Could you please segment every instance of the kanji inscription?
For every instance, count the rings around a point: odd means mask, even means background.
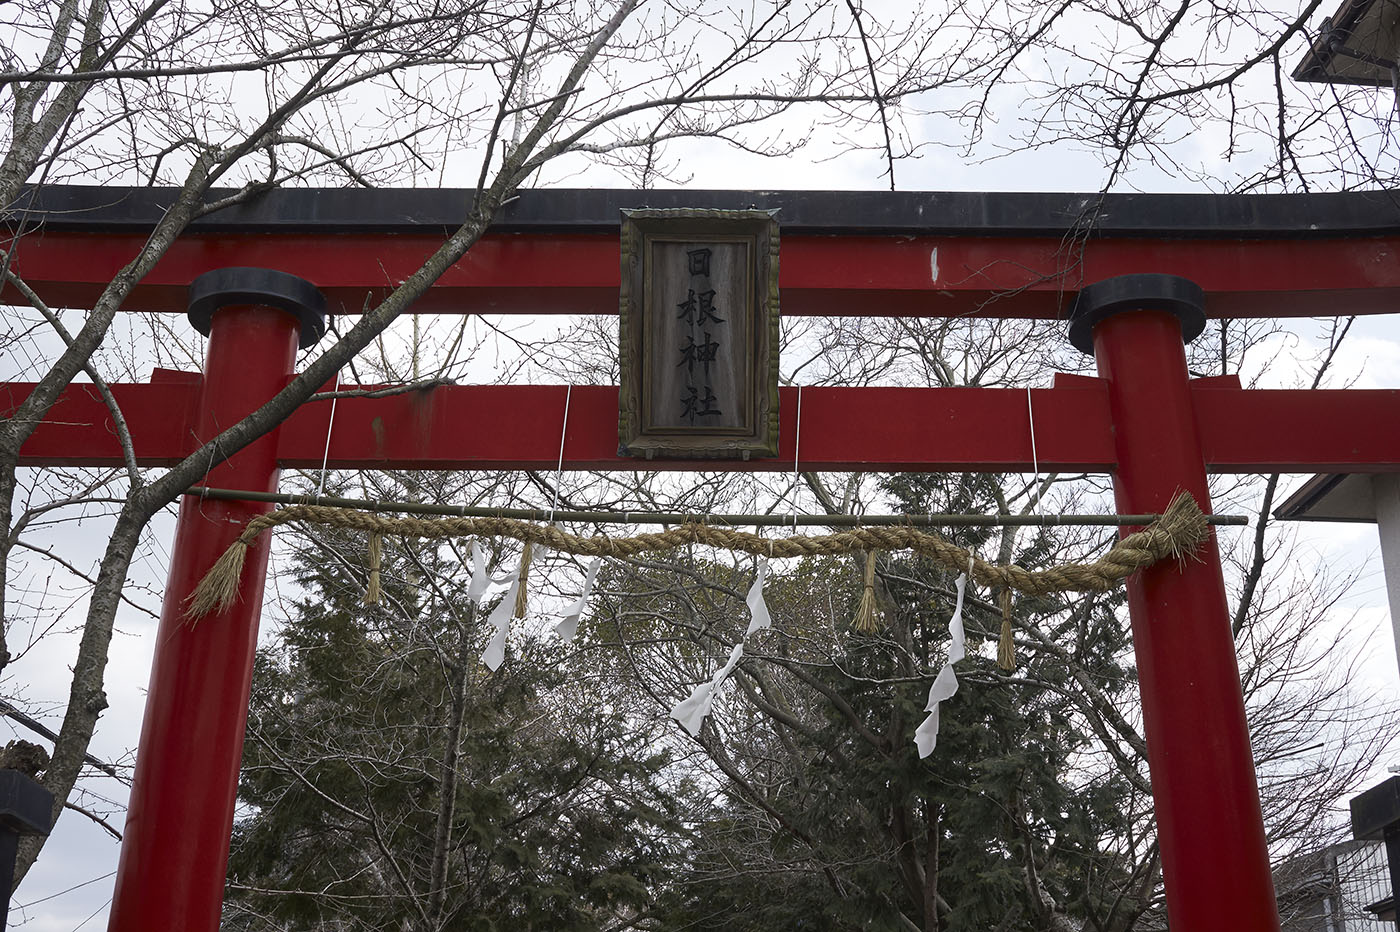
[[[641,456],[732,458],[775,455],[777,439],[777,222],[768,211],[641,210],[624,212],[622,249],[620,447],[622,453]]]

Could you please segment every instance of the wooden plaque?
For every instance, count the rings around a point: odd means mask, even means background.
[[[778,443],[779,233],[774,210],[640,209],[623,211],[621,248],[619,452],[624,456],[747,459],[753,456],[776,456]]]

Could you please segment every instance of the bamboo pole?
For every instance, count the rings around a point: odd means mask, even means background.
[[[238,500],[290,505],[321,505],[370,511],[454,517],[489,517],[546,522],[640,525],[674,525],[698,523],[724,526],[793,527],[990,527],[1023,526],[1147,526],[1161,515],[1065,514],[994,515],[945,514],[877,515],[808,515],[702,514],[671,512],[608,512],[456,506],[356,499],[339,497],[231,490],[196,486],[184,494],[215,500]],[[1209,515],[1206,521],[1215,526],[1249,526],[1249,517],[1242,515]]]

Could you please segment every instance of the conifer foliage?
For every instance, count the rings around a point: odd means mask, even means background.
[[[696,836],[690,876],[705,881],[668,890],[665,928],[786,929],[991,930],[1132,929],[1156,892],[1152,845],[1141,831],[1148,800],[1101,750],[1093,729],[1103,709],[1085,712],[1083,702],[1071,698],[1073,677],[1086,673],[1105,686],[1108,702],[1129,706],[1134,683],[1123,662],[1130,656],[1126,627],[1114,617],[1121,593],[1094,597],[1067,613],[1061,597],[1017,603],[1018,633],[1027,623],[1053,627],[1075,656],[1023,650],[1023,666],[1010,676],[995,667],[1000,615],[994,594],[978,591],[968,604],[969,655],[957,670],[963,687],[946,705],[937,750],[921,761],[913,742],[933,674],[946,657],[954,575],[911,555],[881,556],[882,625],[872,634],[851,627],[862,582],[855,564],[827,559],[789,563],[768,592],[776,629],[748,648],[730,699],[699,737],[709,757],[729,778]],[[886,479],[886,490],[906,512],[996,510],[989,497],[994,477],[909,476]],[[1014,553],[1024,566],[1051,562],[1053,537],[1027,534]],[[958,542],[995,555],[1000,532],[969,530]],[[696,618],[699,629],[725,631],[721,620]],[[684,618],[680,597],[669,613]],[[653,605],[631,611],[668,614]],[[661,591],[653,579],[637,587]]]
[[[224,928],[243,929],[599,929],[645,912],[660,872],[674,851],[677,795],[662,784],[668,759],[628,729],[623,716],[570,696],[579,672],[557,664],[532,640],[512,641],[519,655],[493,675],[477,661],[485,639],[469,602],[445,588],[457,562],[386,540],[381,606],[362,606],[363,572],[348,556],[364,543],[325,534],[297,550],[297,574],[306,594],[290,612],[278,645],[258,655],[241,790],[242,816],[236,824]]]

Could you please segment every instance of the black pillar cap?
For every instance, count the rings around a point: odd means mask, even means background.
[[[3,769],[0,773],[0,830],[23,834],[48,835],[50,830],[53,801],[53,795],[36,781],[25,774],[15,770]]]
[[[1186,278],[1161,273],[1143,273],[1117,276],[1087,286],[1081,290],[1069,314],[1069,337],[1072,344],[1086,354],[1093,354],[1093,328],[1098,322],[1121,312],[1148,310],[1167,311],[1180,319],[1184,342],[1189,343],[1203,331],[1206,322],[1204,293],[1200,286]]]
[[[199,276],[190,284],[188,318],[197,331],[208,336],[214,312],[225,306],[241,304],[268,306],[283,310],[297,317],[301,324],[300,347],[304,349],[314,345],[326,332],[326,300],[312,283],[289,273],[254,267],[228,267],[209,271]]]

